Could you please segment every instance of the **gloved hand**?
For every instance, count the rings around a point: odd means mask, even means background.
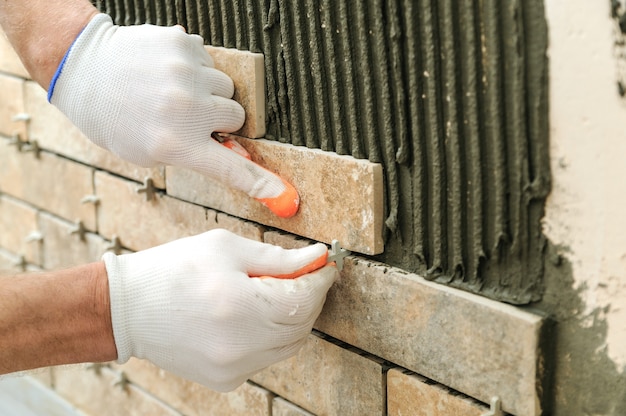
[[[124,363],[132,356],[147,359],[165,370],[220,391],[232,390],[263,368],[294,355],[305,341],[322,309],[328,290],[339,275],[335,266],[327,266],[313,273],[294,279],[252,278],[248,275],[277,275],[290,273],[302,268],[327,253],[323,243],[292,251],[246,239],[224,230],[214,230],[133,254],[117,256],[109,252],[103,256],[109,280],[112,325],[119,363]]]
[[[287,217],[294,215],[298,208],[299,199],[294,188],[274,174],[222,146],[210,137],[212,132],[234,132],[243,125],[245,116],[243,108],[231,98],[234,91],[232,79],[214,68],[212,59],[203,46],[203,39],[197,35],[189,35],[179,28],[148,25],[121,27],[115,26],[107,14],[98,14],[88,24],[69,49],[49,87],[48,98],[94,143],[135,164],[146,167],[165,164],[190,168],[222,181],[233,188],[243,191],[266,205],[277,215]]]

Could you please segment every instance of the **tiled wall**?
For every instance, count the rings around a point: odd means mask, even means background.
[[[529,416],[538,412],[538,389],[542,318],[522,310],[430,282],[412,274],[356,256],[348,257],[340,280],[330,291],[325,309],[303,349],[294,358],[270,367],[233,392],[224,395],[168,374],[144,361],[132,360],[124,365],[84,365],[42,370],[34,376],[89,414],[194,415],[382,415],[386,414],[435,415],[480,415],[488,411],[491,397],[500,396],[504,410]],[[292,247],[306,242],[292,235],[174,197],[166,186],[165,169],[141,169],[119,160],[88,142],[55,108],[47,104],[44,91],[29,79],[2,35],[0,40],[0,270],[51,269],[98,260],[106,250],[135,251],[215,228],[225,228],[248,238]],[[158,189],[150,201],[139,190],[148,176]]]

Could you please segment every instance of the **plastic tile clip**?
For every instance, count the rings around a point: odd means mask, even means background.
[[[342,248],[340,242],[337,240],[332,240],[330,253],[328,257],[328,262],[335,262],[338,270],[341,271],[343,267],[344,259],[347,256],[351,254],[351,252],[347,250]]]
[[[504,414],[502,410],[502,406],[501,399],[497,396],[496,396],[491,399],[490,408],[490,410],[486,413],[484,413],[480,416],[504,416]]]

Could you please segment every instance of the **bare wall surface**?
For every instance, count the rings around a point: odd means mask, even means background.
[[[550,148],[553,189],[547,201],[543,229],[551,242],[546,267],[546,292],[540,307],[553,315],[557,321],[557,331],[553,398],[555,415],[626,415],[626,252],[626,217],[624,213],[626,190],[624,157],[626,153],[626,104],[618,86],[626,60],[619,53],[619,46],[625,43],[619,24],[624,18],[623,2],[574,0],[550,0],[545,3],[550,32]]]

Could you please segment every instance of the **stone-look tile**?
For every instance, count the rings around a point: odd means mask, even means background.
[[[392,416],[410,415],[415,416],[481,416],[489,411],[487,407],[469,398],[452,393],[446,388],[437,384],[430,383],[422,377],[404,371],[400,369],[391,369],[387,375],[387,415]]]
[[[242,105],[247,115],[243,127],[236,133],[242,136],[252,138],[262,137],[266,134],[265,115],[265,87],[264,58],[262,54],[221,47],[205,46],[207,52],[213,57],[215,68],[227,74],[233,81],[235,88],[233,99]]]
[[[352,256],[346,258],[340,278],[329,291],[324,308],[315,325],[318,330],[484,402],[489,402],[492,396],[501,396],[504,411],[516,414],[532,416],[540,413],[536,384],[543,377],[538,371],[540,357],[541,331],[544,321],[541,317],[515,307],[428,281],[415,274],[410,274],[383,264]],[[264,241],[288,248],[303,244],[293,238],[274,232],[267,232]]]
[[[97,195],[99,199],[98,214],[99,234],[109,239],[118,236],[123,246],[135,251],[146,249],[180,238],[201,233],[215,227],[215,212],[206,210],[205,208],[172,198],[161,193],[156,193],[150,201],[146,200],[146,194],[136,192],[140,184],[113,176],[105,172],[97,172],[95,178],[95,186]]]
[[[354,352],[340,347],[315,336],[311,335],[296,356],[273,365],[252,377],[253,381],[314,414],[335,415],[368,415],[383,414],[384,404],[383,368],[381,364]]]
[[[77,229],[77,224],[72,223],[54,216],[47,213],[40,213],[39,220],[39,229],[44,237],[43,242],[43,268],[50,270],[62,268],[98,261],[106,250],[109,243],[97,234],[85,232],[82,239],[79,234],[71,234],[72,230]]]
[[[257,225],[224,215],[218,216],[217,212],[159,193],[155,194],[151,201],[146,200],[145,194],[138,194],[137,190],[140,184],[122,179],[103,172],[97,172],[95,181],[97,194],[100,199],[98,213],[99,233],[109,239],[118,235],[123,246],[135,251],[146,249],[180,238],[198,234],[217,228],[223,228],[247,238],[262,241],[263,229]]]
[[[301,197],[300,211],[293,217],[288,219],[278,218],[258,202],[241,192],[233,190],[221,183],[195,172],[185,169],[168,167],[166,176],[168,193],[180,198],[319,241],[330,243],[337,238],[346,249],[367,254],[377,254],[383,251],[383,189],[381,165],[347,156],[340,156],[334,153],[264,140],[253,140],[238,137],[241,144],[251,153],[253,160],[284,178],[295,186]]]
[[[36,140],[40,147],[96,167],[113,172],[119,175],[141,182],[148,177],[153,179],[155,187],[162,189],[165,187],[165,167],[149,168],[143,168],[122,160],[108,151],[92,143],[59,110],[47,101],[46,93],[36,82],[26,82],[24,95],[25,107],[26,112],[32,116],[28,126],[29,140]]]
[[[246,383],[229,393],[220,393],[209,389],[199,384],[188,381],[165,371],[144,360],[133,359],[123,365],[112,364],[117,370],[124,371],[128,378],[135,384],[140,386],[151,394],[188,416],[199,415],[218,415],[269,416],[271,403],[274,396],[269,392],[257,386]]]
[[[18,255],[10,251],[0,248],[0,275],[11,275],[21,271],[20,266],[18,266],[20,260]]]
[[[41,260],[41,241],[27,241],[27,238],[34,232],[38,232],[37,215],[37,210],[20,201],[4,196],[0,196],[0,247],[23,256],[26,261],[31,263],[40,264]]]
[[[228,230],[240,236],[257,241],[263,241],[266,228],[258,224],[247,221],[217,211],[216,220],[216,227]]]
[[[0,378],[0,414],[6,416],[37,416],[41,415],[52,416],[87,416],[55,392],[49,387],[44,385],[34,378],[27,375],[19,374],[11,374]]]
[[[314,416],[313,414],[277,396],[273,401],[272,406],[272,416]]]
[[[69,367],[56,367],[54,375],[54,387],[58,393],[83,411],[95,415],[132,415],[141,416],[145,415],[158,416],[180,416],[181,414],[163,403],[148,395],[141,389],[130,383],[123,389],[119,386],[113,386],[117,379],[117,373],[106,367],[102,368],[99,375],[83,366],[73,366]]]
[[[5,33],[0,28],[0,72],[4,72],[24,78],[29,78],[30,76],[10,43],[6,37]]]
[[[93,169],[77,163],[46,152],[41,152],[38,159],[34,154],[19,152],[4,141],[0,140],[0,191],[13,196],[71,221],[82,220],[86,228],[90,230],[96,230],[96,221],[95,208],[93,204],[84,204],[80,201],[87,195],[93,194]]]
[[[14,120],[14,117],[24,113],[25,109],[24,104],[24,88],[25,80],[18,78],[0,74],[0,90],[2,93],[0,100],[0,133],[10,138],[15,134],[19,134],[20,138],[25,139],[27,132],[26,128],[27,124],[25,120]]]
[[[41,368],[33,370],[27,372],[28,376],[29,376],[36,380],[45,386],[49,388],[53,388],[52,368]]]

